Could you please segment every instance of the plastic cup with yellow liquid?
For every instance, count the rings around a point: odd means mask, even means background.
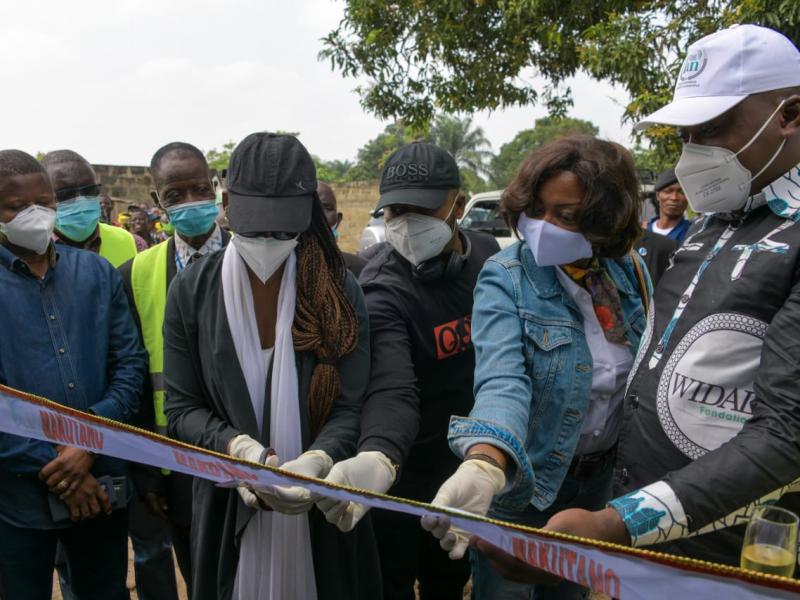
[[[764,506],[756,509],[748,524],[745,534],[740,563],[741,568],[787,577],[793,577],[797,560],[798,517],[795,513],[775,506]]]

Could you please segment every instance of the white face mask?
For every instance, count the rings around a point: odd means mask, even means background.
[[[408,212],[395,217],[386,222],[386,241],[402,256],[415,266],[440,254],[451,240],[455,229],[455,225],[451,226],[446,222],[452,216],[456,203],[454,202],[446,220],[418,213]]]
[[[744,206],[750,194],[751,183],[769,167],[781,152],[785,144],[785,138],[771,158],[755,176],[751,176],[751,172],[739,162],[737,156],[754,143],[782,107],[784,102],[780,104],[750,140],[736,153],[724,148],[690,143],[684,144],[680,159],[675,168],[677,178],[693,210],[700,213],[729,212],[740,209]]]
[[[9,223],[0,223],[0,231],[10,243],[42,255],[47,251],[53,234],[56,218],[56,210],[39,205],[34,204],[18,213]]]
[[[593,253],[591,245],[587,239],[580,233],[567,230],[540,219],[532,219],[523,214],[519,215],[518,229],[524,240],[531,251],[538,266],[551,266],[569,264],[578,260],[592,257]]]
[[[259,280],[264,283],[275,273],[288,257],[298,244],[297,238],[289,240],[278,240],[273,238],[255,237],[246,237],[239,235],[234,235],[231,240],[239,254]]]

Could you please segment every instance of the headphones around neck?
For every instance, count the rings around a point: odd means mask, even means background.
[[[446,257],[438,256],[423,262],[411,269],[414,275],[424,281],[446,281],[454,279],[459,276],[466,262],[471,250],[471,243],[469,239],[466,235],[462,235],[461,239],[464,244],[463,253],[451,252]]]

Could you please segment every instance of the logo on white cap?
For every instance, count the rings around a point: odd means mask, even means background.
[[[636,125],[638,129],[655,123],[679,126],[691,126],[706,122],[717,117],[751,95],[800,85],[800,52],[790,40],[780,33],[768,28],[752,25],[737,25],[701,38],[691,45],[677,78],[672,102],[644,119]]]
[[[681,87],[682,82],[688,82],[697,78],[704,70],[708,61],[706,54],[702,49],[697,49],[696,51],[688,54],[682,67],[677,87]]]

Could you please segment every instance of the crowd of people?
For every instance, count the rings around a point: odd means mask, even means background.
[[[385,214],[386,240],[359,256],[341,252],[336,244],[341,217],[333,187],[319,181],[309,151],[292,135],[253,133],[235,146],[224,182],[214,182],[202,151],[184,141],[165,144],[152,156],[153,206],[131,204],[116,216],[88,161],[72,149],[52,152],[39,161],[19,150],[0,150],[0,383],[88,413],[131,424],[210,450],[323,480],[575,535],[737,565],[744,529],[724,517],[800,477],[800,53],[784,35],[766,28],[743,24],[706,36],[690,46],[670,103],[640,123],[676,126],[684,143],[681,159],[657,179],[658,215],[645,223],[632,154],[618,144],[582,134],[564,137],[529,153],[501,197],[500,212],[520,240],[501,251],[494,236],[458,227],[466,203],[455,158],[435,145],[418,141],[399,148],[383,165],[376,208]],[[446,517],[412,517],[313,494],[302,487],[240,485],[235,488],[73,448],[0,433],[0,599],[50,599],[54,567],[65,599],[125,599],[128,538],[133,546],[137,595],[142,600],[177,599],[173,552],[192,599],[460,599],[471,577],[473,599],[585,599],[589,590],[537,569],[454,527]],[[788,493],[778,502],[797,511],[797,501]]]

